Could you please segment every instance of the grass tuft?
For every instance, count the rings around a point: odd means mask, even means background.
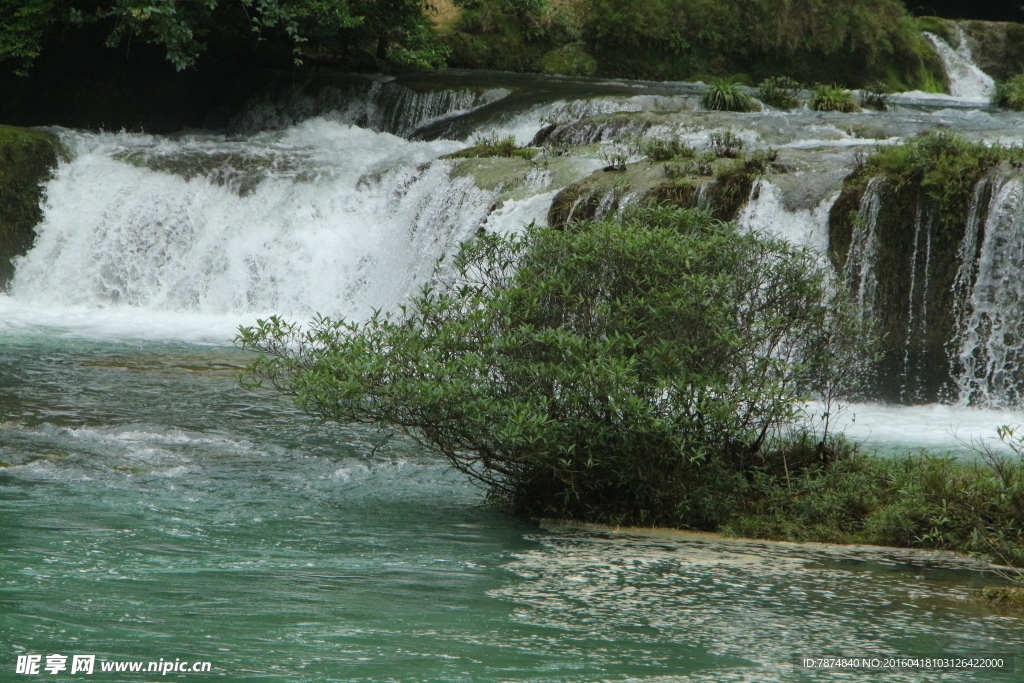
[[[758,97],[764,104],[777,108],[789,110],[798,107],[800,103],[799,97],[800,91],[804,86],[790,77],[781,76],[767,78],[760,83]]]
[[[737,84],[726,81],[719,81],[707,85],[701,96],[701,106],[708,110],[717,111],[747,112],[758,111],[758,106],[756,100],[741,90]]]
[[[814,111],[831,112],[841,112],[848,113],[857,111],[858,107],[854,100],[851,92],[838,85],[830,84],[820,84],[814,88],[809,107]]]
[[[1007,81],[998,83],[992,98],[991,103],[995,106],[1016,111],[1024,111],[1024,74],[1020,74]]]

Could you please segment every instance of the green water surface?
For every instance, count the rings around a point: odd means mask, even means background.
[[[716,538],[541,526],[482,506],[481,491],[400,437],[386,442],[375,431],[322,425],[298,413],[283,400],[241,390],[236,375],[248,357],[231,347],[81,338],[51,330],[16,328],[0,332],[0,522],[0,681],[33,680],[153,681],[157,680],[594,682],[603,681],[1019,681],[1024,677],[1024,618],[992,611],[973,601],[973,589],[994,580],[964,564],[911,552],[729,541]],[[998,653],[1018,656],[1017,673],[942,672],[804,673],[792,668],[793,654]],[[105,661],[205,660],[213,664],[209,674],[104,673],[25,676],[14,673],[18,654],[92,654]]]

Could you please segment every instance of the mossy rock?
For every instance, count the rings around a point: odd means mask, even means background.
[[[490,145],[476,145],[444,156],[441,158],[450,159],[489,158],[499,157],[512,158],[519,158],[528,160],[532,160],[542,150],[535,148],[520,148],[505,150],[499,149]]]
[[[49,176],[64,152],[56,136],[40,131],[16,127],[0,126],[0,290],[5,290],[13,276],[12,257],[26,254],[34,242],[34,228],[42,218],[41,201],[43,193],[42,184]]]
[[[982,589],[982,595],[990,605],[1019,610],[1024,610],[1024,587],[1000,587],[996,588],[986,588]]]
[[[1006,80],[1024,72],[1024,25],[1004,22],[968,21],[960,23],[967,38],[968,45],[979,68],[998,81]]]

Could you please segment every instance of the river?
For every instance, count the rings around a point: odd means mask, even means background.
[[[5,649],[2,680],[13,680],[16,655],[84,654],[115,661],[209,660],[216,676],[233,681],[717,681],[1012,681],[1020,673],[912,671],[814,674],[793,669],[793,655],[1014,654],[1024,668],[1024,623],[980,604],[973,589],[1000,581],[968,560],[936,553],[727,540],[708,535],[595,528],[517,520],[482,505],[481,491],[409,442],[362,429],[322,424],[299,413],[281,398],[241,389],[237,375],[251,357],[230,344],[237,326],[277,312],[301,320],[317,312],[358,318],[400,302],[428,278],[434,263],[479,227],[506,232],[545,218],[556,190],[603,165],[593,147],[497,184],[439,157],[467,146],[469,133],[495,131],[528,141],[543,127],[616,111],[663,111],[692,101],[698,89],[686,84],[593,83],[577,79],[454,75],[434,90],[415,90],[408,82],[366,79],[349,90],[296,91],[257,100],[225,132],[194,131],[174,136],[56,130],[73,153],[51,179],[36,245],[17,265],[10,295],[0,295],[0,640]],[[685,134],[698,143],[723,125],[805,160],[821,182],[762,185],[740,219],[750,227],[773,230],[802,243],[821,244],[839,173],[865,145],[887,144],[923,129],[953,125],[975,139],[1024,140],[1024,124],[967,100],[909,94],[893,112],[846,117],[807,112],[728,115],[693,112]],[[921,446],[970,458],[970,440],[992,439],[998,425],[1024,421],[1016,407],[972,408],[952,405],[853,405],[842,418],[849,434],[880,453]],[[98,681],[201,680],[204,676],[96,673]]]

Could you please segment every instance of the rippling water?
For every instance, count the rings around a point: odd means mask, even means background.
[[[409,443],[370,431],[324,426],[297,413],[281,400],[243,391],[235,379],[247,356],[231,348],[174,342],[91,340],[43,329],[22,328],[0,333],[0,473],[0,680],[13,680],[16,654],[94,654],[110,660],[204,659],[213,662],[214,674],[231,681],[779,681],[839,679],[901,681],[1020,680],[1014,674],[803,674],[789,664],[793,653],[1016,653],[1024,667],[1024,619],[991,611],[972,601],[972,589],[994,580],[961,561],[901,551],[727,541],[710,536],[537,526],[482,507],[479,490]],[[61,680],[149,681],[145,674],[97,673],[93,676],[61,676]]]

